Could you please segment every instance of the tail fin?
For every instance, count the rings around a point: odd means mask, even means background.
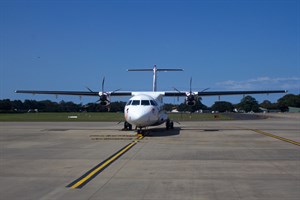
[[[137,72],[143,72],[147,71],[145,72],[153,71],[153,90],[154,92],[157,91],[157,72],[161,72],[176,71],[183,71],[183,69],[158,69],[156,66],[155,64],[153,69],[129,69],[126,71]]]

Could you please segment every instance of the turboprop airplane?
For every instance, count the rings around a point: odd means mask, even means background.
[[[63,95],[90,96],[98,96],[100,104],[104,106],[109,106],[111,96],[132,96],[127,103],[124,109],[124,114],[125,120],[124,125],[124,129],[131,130],[133,125],[138,129],[138,133],[142,133],[142,128],[160,125],[164,123],[166,124],[166,129],[173,129],[174,125],[173,121],[168,116],[165,110],[164,111],[163,97],[185,97],[186,104],[191,106],[195,105],[198,98],[205,96],[239,95],[254,94],[286,93],[288,91],[282,90],[274,90],[252,91],[212,91],[208,92],[205,90],[198,92],[193,92],[191,88],[192,78],[190,81],[190,91],[180,91],[176,89],[173,91],[157,91],[157,72],[184,71],[181,69],[158,69],[155,64],[153,69],[130,69],[127,71],[136,72],[153,72],[153,91],[140,91],[136,92],[130,91],[121,91],[117,90],[108,92],[104,92],[104,86],[105,78],[102,82],[102,92],[95,92],[88,88],[89,91],[48,91],[26,90],[18,90],[14,92],[19,93],[42,94]]]

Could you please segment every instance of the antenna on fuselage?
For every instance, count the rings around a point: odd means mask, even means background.
[[[126,71],[136,72],[151,71],[153,71],[153,92],[157,91],[157,72],[161,72],[176,71],[183,71],[183,69],[158,69],[155,64],[153,69],[129,69]]]

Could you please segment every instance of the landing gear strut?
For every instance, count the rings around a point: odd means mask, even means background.
[[[166,130],[173,129],[174,129],[174,122],[170,120],[167,120],[166,123]]]

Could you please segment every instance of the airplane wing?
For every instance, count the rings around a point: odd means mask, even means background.
[[[81,91],[46,91],[30,90],[16,90],[15,93],[19,93],[34,94],[45,94],[62,95],[69,95],[86,96],[99,96],[99,93],[97,92]]]
[[[223,95],[238,95],[257,94],[266,94],[281,93],[285,93],[288,91],[284,90],[264,90],[260,91],[259,90],[255,91],[213,91],[207,92],[203,91],[199,92],[191,92],[193,91],[187,92],[182,92],[178,91],[174,92],[166,92],[165,91],[164,96],[175,97],[185,97],[186,99],[186,104],[191,106],[195,105],[198,97],[207,96],[219,96],[219,97]]]
[[[192,92],[192,95],[203,96],[215,96],[232,95],[239,95],[256,94],[266,94],[283,93],[287,93],[287,90],[259,90],[255,91],[219,91],[201,92]],[[173,97],[174,96],[186,96],[190,94],[190,92],[177,92],[173,91],[175,92],[165,92],[165,96]]]
[[[111,96],[131,96],[132,94],[132,92],[124,92],[120,91],[108,92],[102,93],[102,92],[84,91],[47,91],[29,90],[16,90],[15,93],[19,93],[36,94],[44,94],[61,95],[66,95],[83,96],[100,96],[103,94],[107,94]]]
[[[29,90],[17,90],[14,92],[18,93],[37,94],[63,95],[86,96],[100,96],[103,94],[107,94],[111,96],[132,96],[134,92],[128,91],[119,91],[107,92],[101,93],[103,92],[83,91],[49,91]],[[260,90],[262,91],[256,90],[258,91],[220,91],[200,92],[192,92],[192,95],[203,96],[214,96],[233,95],[237,95],[256,94],[266,94],[283,93],[287,93],[287,91],[285,90]],[[170,92],[164,92],[164,96],[170,97],[179,96],[185,96],[190,95],[190,92],[186,92],[172,91]]]
[[[261,91],[226,91],[210,92],[198,92],[198,96],[214,96],[231,95],[239,95],[256,94],[268,94],[281,93],[285,93],[288,91],[284,90],[265,90]]]

